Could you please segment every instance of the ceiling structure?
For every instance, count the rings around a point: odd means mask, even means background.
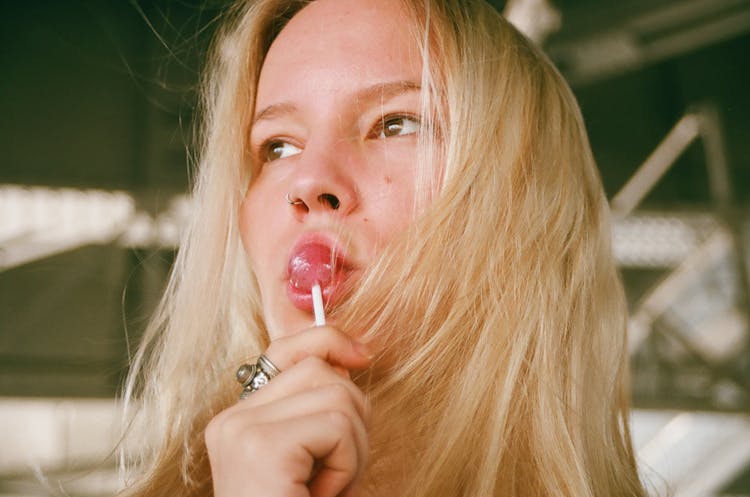
[[[189,213],[189,158],[197,76],[223,2],[3,2],[0,12],[0,244],[0,397],[112,397],[119,387],[129,352],[161,291],[176,248],[180,226]],[[743,416],[750,411],[750,337],[748,311],[750,160],[750,0],[623,0],[616,3],[597,0],[518,1],[520,11],[549,20],[538,36],[579,99],[602,178],[617,218],[613,236],[630,304],[634,400],[646,432],[679,446],[677,433],[713,433],[708,417],[678,417],[688,411],[732,416],[735,440],[746,440],[749,432]],[[711,476],[721,473],[704,461],[704,483],[715,495],[750,494],[750,453],[733,459],[745,462],[711,487]],[[655,464],[659,467],[658,452],[644,439]],[[499,11],[513,6],[495,1]]]

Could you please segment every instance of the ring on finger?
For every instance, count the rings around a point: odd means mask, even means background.
[[[244,364],[239,367],[236,374],[236,380],[244,387],[239,399],[244,399],[253,392],[258,390],[263,387],[281,372],[265,355],[261,354],[258,358],[255,364]]]

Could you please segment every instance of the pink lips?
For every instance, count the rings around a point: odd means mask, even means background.
[[[313,309],[311,291],[316,282],[320,284],[326,305],[330,305],[348,272],[343,256],[336,251],[331,244],[316,237],[301,240],[292,251],[288,263],[288,281],[287,294],[293,304],[300,309],[309,312]]]

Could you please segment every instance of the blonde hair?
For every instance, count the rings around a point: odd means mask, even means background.
[[[434,128],[422,161],[430,167],[439,156],[444,168],[439,192],[406,233],[394,240],[344,303],[330,315],[342,329],[361,334],[380,352],[373,369],[355,379],[369,396],[374,412],[370,434],[371,460],[361,489],[364,495],[455,496],[645,496],[638,478],[628,432],[624,297],[611,254],[608,209],[575,100],[564,81],[544,55],[481,0],[405,0],[425,59],[425,113]],[[202,429],[213,416],[237,400],[238,388],[231,376],[239,363],[264,349],[268,340],[260,310],[259,293],[240,244],[237,218],[240,202],[251,179],[247,139],[258,75],[267,49],[286,21],[307,3],[299,0],[264,0],[240,4],[221,33],[207,82],[201,163],[194,193],[195,214],[177,258],[165,295],[135,359],[126,390],[134,426],[141,427],[143,447],[134,463],[139,472],[124,495],[211,495],[211,480]]]

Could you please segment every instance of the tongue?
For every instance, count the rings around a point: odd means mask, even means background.
[[[288,269],[290,275],[289,280],[292,286],[299,291],[309,293],[317,281],[323,289],[332,281],[334,268],[332,258],[331,248],[320,244],[310,244],[302,247],[292,256],[289,262]]]

